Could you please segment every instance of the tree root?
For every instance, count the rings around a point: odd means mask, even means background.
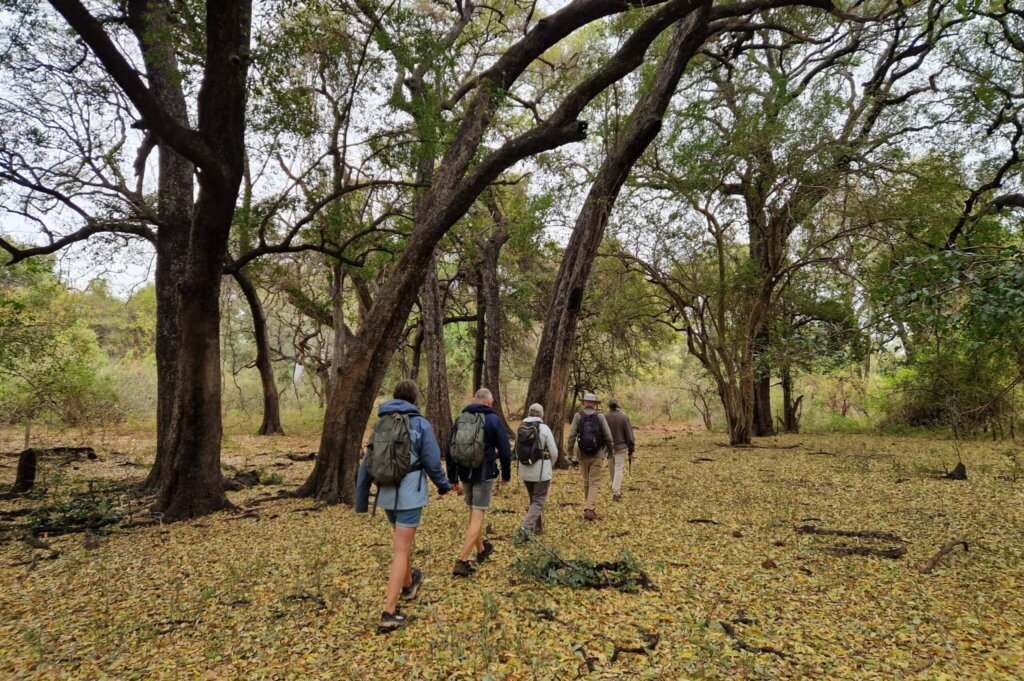
[[[796,526],[795,531],[799,534],[810,534],[828,536],[833,536],[852,537],[870,539],[875,539],[900,543],[909,543],[897,535],[889,532],[877,531],[841,530],[825,528],[820,528],[813,525]]]
[[[965,552],[969,550],[969,543],[965,540],[953,540],[943,545],[940,550],[919,569],[920,574],[930,574],[939,564],[943,557],[954,550],[958,545],[962,545]]]

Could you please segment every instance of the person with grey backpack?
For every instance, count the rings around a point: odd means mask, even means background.
[[[462,548],[453,570],[453,577],[468,577],[476,570],[468,560],[475,549],[477,564],[486,561],[493,551],[493,544],[483,539],[484,516],[490,505],[494,481],[498,476],[498,465],[500,461],[502,484],[506,484],[511,478],[511,450],[506,429],[502,420],[492,409],[493,396],[490,390],[483,388],[476,392],[472,401],[455,420],[446,453],[449,478],[464,486],[466,503],[470,510],[470,521],[467,527]]]
[[[607,421],[604,414],[597,410],[598,398],[592,393],[587,392],[583,397],[583,409],[574,415],[568,438],[568,458],[573,461],[574,446],[579,448],[579,461],[583,480],[584,494],[584,520],[593,521],[600,519],[596,512],[596,503],[601,481],[604,475],[607,459],[614,440]]]
[[[515,456],[519,463],[519,476],[524,482],[530,501],[530,505],[521,525],[521,532],[539,534],[543,532],[542,514],[553,476],[553,467],[558,458],[558,448],[552,432],[543,421],[544,410],[542,405],[534,404],[529,407],[527,418],[523,419],[517,431],[515,446]]]
[[[387,633],[404,625],[407,619],[398,609],[398,599],[409,601],[415,598],[423,582],[423,571],[412,568],[411,559],[417,529],[420,523],[423,509],[428,504],[428,490],[425,478],[429,477],[442,496],[453,488],[441,466],[441,452],[432,428],[416,406],[419,394],[416,382],[402,379],[395,387],[392,400],[384,402],[378,410],[378,419],[357,473],[355,511],[363,513],[368,511],[371,486],[376,485],[377,491],[373,508],[382,508],[394,530],[393,554],[385,605],[378,631]]]

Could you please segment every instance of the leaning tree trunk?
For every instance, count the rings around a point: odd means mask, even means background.
[[[263,418],[258,435],[284,435],[280,414],[280,400],[271,360],[266,317],[256,288],[251,280],[243,271],[235,271],[233,274],[249,306],[253,324],[256,349],[256,367],[260,375],[263,399]]]
[[[426,397],[426,413],[428,421],[432,424],[439,443],[447,443],[450,435],[452,424],[448,377],[444,336],[444,313],[436,269],[436,259],[432,259],[428,266],[425,279],[420,291],[421,311],[421,328],[423,335],[423,343],[426,349],[428,378]]]
[[[577,327],[582,309],[584,291],[591,268],[599,249],[612,208],[622,186],[635,163],[659,133],[666,108],[689,61],[705,41],[706,33],[702,30],[710,3],[677,22],[671,44],[662,59],[648,90],[638,102],[628,118],[631,126],[605,157],[578,217],[560,267],[527,394],[527,404],[540,401],[545,407],[547,420],[561,449],[565,418],[565,403]],[[568,460],[560,455],[559,465]]]
[[[343,378],[331,389],[316,466],[297,494],[316,497],[318,503],[353,502],[360,448],[375,395],[379,390],[438,242],[468,210],[490,183],[517,161],[584,138],[587,128],[576,117],[596,95],[640,65],[652,41],[677,18],[693,11],[687,3],[667,3],[662,10],[655,10],[602,68],[567,96],[562,105],[545,122],[479,160],[480,147],[502,95],[538,56],[573,30],[592,21],[594,14],[612,14],[617,6],[584,8],[573,4],[553,13],[501,56],[473,88],[458,127],[430,186],[416,208],[413,228],[398,263],[381,287],[381,292],[369,310],[344,359],[340,373]]]
[[[486,334],[485,369],[486,385],[492,392],[494,400],[493,409],[507,426],[507,421],[501,401],[501,380],[500,376],[501,358],[501,324],[500,287],[498,277],[498,265],[501,249],[511,236],[507,219],[501,214],[495,201],[490,201],[490,207],[495,223],[495,229],[489,237],[481,242],[483,256],[481,270],[482,283],[486,320],[485,326]]]

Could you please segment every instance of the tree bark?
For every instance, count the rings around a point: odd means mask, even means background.
[[[776,432],[772,422],[771,399],[771,378],[768,367],[763,365],[766,360],[762,354],[756,360],[757,369],[756,369],[753,383],[754,387],[754,415],[753,419],[754,425],[754,436],[761,437],[774,436]]]
[[[629,117],[630,127],[611,149],[603,161],[576,222],[560,266],[527,393],[526,406],[537,401],[545,406],[546,419],[561,450],[565,419],[565,404],[576,332],[582,309],[585,288],[590,271],[601,244],[612,208],[622,186],[636,162],[658,134],[666,108],[687,65],[704,41],[710,3],[705,2],[699,9],[677,23],[671,45],[659,64],[650,88],[637,103]],[[560,455],[559,465],[568,460]]]
[[[493,409],[507,426],[507,421],[502,404],[500,371],[501,361],[501,320],[500,287],[498,276],[498,265],[501,249],[510,237],[510,230],[507,218],[502,213],[492,196],[487,203],[495,223],[492,233],[485,239],[481,239],[480,244],[482,255],[481,273],[486,322],[485,381],[494,398]]]
[[[244,271],[235,271],[233,274],[249,306],[253,323],[256,352],[255,364],[260,376],[263,399],[263,418],[258,435],[283,435],[284,431],[281,422],[279,392],[277,388],[271,360],[266,316],[256,288]]]
[[[483,386],[485,359],[486,337],[486,299],[483,281],[483,273],[478,269],[476,287],[476,308],[475,341],[472,387],[473,394]]]
[[[436,268],[436,262],[433,258],[428,266],[425,279],[420,291],[421,313],[421,327],[423,334],[423,343],[426,348],[428,379],[426,394],[426,417],[433,427],[439,443],[446,443],[449,438],[452,424],[449,388],[444,337],[444,314]]]
[[[793,392],[793,383],[792,374],[788,366],[783,366],[781,373],[781,383],[783,395],[783,416],[782,427],[784,432],[789,433],[799,433],[800,407],[802,402],[803,396],[799,396],[794,399]]]

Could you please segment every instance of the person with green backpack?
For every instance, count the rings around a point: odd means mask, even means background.
[[[468,577],[476,570],[468,559],[475,549],[477,564],[486,561],[493,551],[493,544],[483,539],[484,516],[490,505],[494,481],[498,476],[498,464],[500,460],[502,485],[510,481],[512,456],[506,429],[502,420],[492,409],[493,396],[490,390],[483,388],[476,392],[472,401],[454,422],[446,453],[449,478],[464,485],[466,503],[470,510],[470,521],[467,527],[462,548],[453,570],[453,577]]]
[[[543,532],[542,514],[553,475],[553,467],[558,458],[558,448],[552,432],[543,421],[544,410],[542,405],[534,404],[529,407],[527,418],[523,419],[518,429],[515,444],[515,456],[519,463],[519,476],[524,482],[530,501],[530,505],[521,525],[521,531],[528,533],[539,534]]]
[[[412,568],[411,559],[416,531],[420,523],[423,509],[428,503],[428,488],[424,478],[429,477],[441,496],[453,489],[441,465],[440,448],[430,424],[415,406],[420,392],[412,380],[402,380],[394,387],[393,398],[380,406],[370,441],[358,470],[356,487],[355,510],[362,513],[368,512],[371,485],[378,487],[373,510],[381,506],[394,529],[393,555],[385,605],[378,630],[384,634],[405,625],[406,617],[399,611],[398,600],[414,600],[423,582],[422,570]]]

